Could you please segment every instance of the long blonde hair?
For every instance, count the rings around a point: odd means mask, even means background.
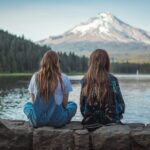
[[[83,79],[84,81],[84,85],[82,90],[82,94],[87,97],[87,101],[92,104],[93,100],[92,94],[91,94],[93,91],[93,89],[95,93],[98,101],[102,103],[104,103],[110,98],[108,98],[110,95],[110,89],[108,75],[109,74],[110,62],[109,57],[106,51],[102,49],[97,49],[91,54],[88,65],[88,70]]]
[[[43,98],[41,99],[47,100],[54,92],[57,86],[59,81],[60,81],[62,90],[63,90],[63,84],[61,76],[61,73],[59,65],[59,58],[55,51],[48,50],[44,55],[40,63],[40,68],[37,74],[36,79],[37,79],[39,95]]]

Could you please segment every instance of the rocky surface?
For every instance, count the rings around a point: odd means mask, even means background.
[[[23,121],[12,121],[4,120],[0,120],[0,150],[32,150],[32,128],[29,127],[28,124]]]
[[[130,149],[131,145],[130,138],[130,134],[129,134],[131,129],[130,128],[129,126],[125,125],[126,126],[120,125],[117,125],[113,126],[105,126],[98,129],[91,134],[92,138],[92,140],[93,146],[95,150],[101,149],[102,150],[110,150],[110,146],[111,146],[111,150],[126,150]]]
[[[73,131],[69,129],[57,129],[49,127],[42,127],[44,128],[39,128],[35,130],[34,129],[33,136],[33,149],[38,150],[54,150],[58,149],[65,150],[69,150],[73,149],[74,145],[73,135]]]
[[[107,126],[103,126],[100,128],[92,132],[88,132],[79,122],[73,122],[61,128],[46,127],[34,128],[34,129],[29,126],[27,122],[21,121],[4,120],[0,119],[0,150],[150,150],[150,125],[145,126],[144,124],[138,123],[133,123],[122,125],[115,125],[115,124]]]

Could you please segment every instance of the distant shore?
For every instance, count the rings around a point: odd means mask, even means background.
[[[11,77],[16,76],[14,77],[21,76],[32,76],[33,73],[0,73],[0,77],[6,77],[9,76],[7,77],[11,76],[9,77],[13,76]]]
[[[0,73],[0,77],[16,77],[27,76],[31,76],[34,74],[32,73]],[[143,76],[148,77],[150,76],[150,74],[140,74],[136,75],[138,74],[134,74],[128,73],[130,74],[116,73],[112,73],[114,74],[118,77],[120,77],[121,76],[127,78],[125,77],[129,77],[129,76],[134,78],[135,77],[141,76],[139,77]],[[64,73],[67,74],[69,76],[82,76],[86,73],[80,72],[71,72],[69,73]]]
[[[12,76],[16,77],[19,76],[17,77],[22,76],[31,76],[34,74],[32,73],[0,73],[0,77],[14,77]],[[79,72],[73,72],[69,73],[64,73],[70,76],[77,75],[82,75],[85,73]]]

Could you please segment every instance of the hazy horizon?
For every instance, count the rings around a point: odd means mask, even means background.
[[[0,0],[0,19],[1,17],[0,25],[0,29],[6,30],[11,33],[15,34],[19,36],[24,35],[24,37],[33,41],[37,41],[47,37],[51,35],[52,36],[61,34],[70,29],[76,25],[87,20],[92,17],[95,17],[98,13],[103,12],[109,12],[111,13],[126,23],[130,24],[132,26],[143,29],[150,32],[150,25],[149,27],[150,22],[149,17],[150,11],[149,7],[150,5],[150,1],[146,0],[141,1],[137,0],[130,1],[128,0],[124,1],[120,0],[121,1],[111,0],[113,1],[107,0],[106,1],[98,0],[91,1],[85,0],[80,1],[78,0],[74,1],[68,0],[50,0],[52,1],[44,0],[35,0],[37,1],[21,0],[23,1],[15,0],[11,1],[7,0]]]

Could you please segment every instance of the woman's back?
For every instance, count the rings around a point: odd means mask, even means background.
[[[83,116],[83,124],[87,124],[96,123],[94,122],[105,124],[115,122],[119,122],[122,117],[122,113],[124,113],[125,104],[124,103],[117,78],[111,74],[109,73],[110,63],[109,57],[106,51],[101,49],[96,49],[91,55],[89,61],[87,73],[85,75],[82,82],[82,86],[80,100],[80,106],[81,112]]]
[[[122,119],[122,114],[124,111],[125,106],[124,101],[122,95],[120,91],[120,89],[117,78],[111,74],[110,73],[108,77],[110,82],[111,96],[107,98],[109,98],[109,100],[107,100],[106,103],[101,103],[100,102],[94,94],[93,95],[93,102],[92,104],[87,101],[87,97],[81,95],[80,100],[80,106],[81,112],[84,117],[87,117],[91,115],[95,116],[97,118],[93,118],[95,119],[101,123],[103,124],[107,124],[108,123],[120,121],[121,117]],[[82,81],[83,85],[82,86],[82,90],[84,87],[84,81]],[[107,102],[107,101],[111,101],[111,103],[107,103]],[[119,103],[120,106],[117,108],[116,108]]]
[[[67,76],[63,74],[61,74],[58,55],[53,51],[49,51],[44,54],[44,55],[41,61],[40,67],[39,71],[32,76],[29,86],[28,90],[32,97],[33,104],[29,102],[30,103],[25,104],[24,111],[32,125],[35,126],[41,126],[45,125],[60,126],[64,125],[69,122],[76,112],[77,106],[74,102],[68,102],[68,98],[69,94],[72,90],[71,82]]]
[[[56,118],[55,119],[55,122],[60,122],[58,121],[62,122],[66,114],[62,112],[64,111],[64,109],[62,105],[63,99],[63,94],[66,93],[70,93],[68,92],[72,91],[72,87],[70,82],[68,78],[65,74],[62,74],[61,77],[63,83],[63,87],[64,91],[62,93],[60,82],[58,82],[58,85],[55,90],[53,95],[47,100],[42,100],[42,99],[38,94],[38,84],[36,80],[36,77],[37,73],[35,73],[32,78],[28,88],[29,92],[35,95],[35,97],[36,97],[34,102],[33,105],[37,119],[37,122],[38,120],[39,124],[48,123],[54,122],[52,118],[54,113]],[[57,114],[57,113],[59,114],[58,116]],[[59,113],[57,112],[59,111]],[[57,118],[56,116],[57,115]]]

